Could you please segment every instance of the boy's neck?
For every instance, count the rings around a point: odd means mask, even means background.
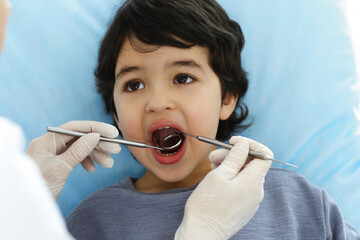
[[[207,173],[211,171],[211,161],[207,160],[198,165],[193,171],[193,172],[184,179],[178,182],[166,182],[158,178],[156,175],[149,171],[146,171],[144,175],[135,182],[134,185],[136,189],[142,192],[149,193],[155,193],[175,188],[184,188],[193,186],[199,183],[207,174]]]

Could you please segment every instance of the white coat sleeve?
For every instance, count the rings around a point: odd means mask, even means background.
[[[73,239],[66,229],[66,226],[59,210],[51,194],[46,186],[41,174],[35,163],[31,158],[24,154],[24,137],[21,129],[15,124],[4,118],[0,117],[0,187],[1,191],[0,204],[0,239],[56,239],[66,240]]]

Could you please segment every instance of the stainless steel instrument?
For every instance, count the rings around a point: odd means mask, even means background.
[[[165,150],[173,148],[174,146],[167,148],[168,147],[164,148],[157,147],[143,143],[139,142],[131,141],[123,139],[113,139],[102,137],[100,137],[100,141],[114,143],[126,145],[135,147],[144,148],[152,148],[158,150]],[[88,133],[79,132],[55,127],[49,127],[51,126],[47,127],[47,131],[50,132],[67,135],[79,137],[83,136]]]
[[[229,149],[229,150],[233,148],[233,145],[221,142],[217,140],[200,136],[196,136],[191,134],[185,133],[181,133],[187,136],[195,138],[199,140],[200,141],[210,144],[227,149]],[[253,157],[259,158],[265,160],[269,160],[283,164],[296,168],[298,168],[297,166],[292,164],[274,159],[270,157],[265,154],[253,151],[249,151],[249,155]]]

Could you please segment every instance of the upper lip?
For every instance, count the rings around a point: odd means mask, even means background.
[[[170,127],[175,128],[181,132],[183,132],[183,128],[178,124],[176,122],[170,121],[161,121],[159,122],[154,122],[153,125],[152,123],[148,129],[148,141],[152,144],[153,144],[152,139],[152,134],[155,130],[160,129],[166,127]]]

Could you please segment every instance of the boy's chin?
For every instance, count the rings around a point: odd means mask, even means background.
[[[161,179],[163,181],[169,183],[179,183],[185,181],[189,177],[190,173],[185,173],[184,171],[180,172],[182,171],[175,172],[177,171],[172,171],[174,172],[169,172],[158,174],[157,173],[157,177]]]
[[[173,184],[174,186],[179,188],[184,187],[190,187],[195,185],[199,183],[206,175],[210,170],[211,172],[211,163],[208,167],[206,166],[201,166],[200,169],[197,165],[194,169],[181,168],[165,171],[158,172],[157,171],[156,176],[163,181],[168,183],[171,185]]]

